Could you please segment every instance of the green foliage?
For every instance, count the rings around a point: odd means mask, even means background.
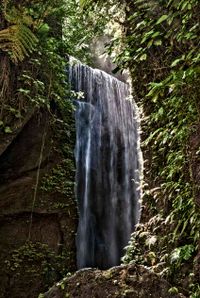
[[[178,288],[174,287],[173,287],[171,288],[170,288],[168,292],[171,294],[178,294]]]
[[[16,25],[12,25],[6,29],[0,31],[0,49],[9,53],[13,62],[18,63],[19,61],[23,61],[26,56],[30,56],[28,55],[34,50],[38,40],[36,37],[28,27],[22,24],[18,24]]]
[[[182,262],[185,261],[189,260],[193,254],[195,250],[194,246],[191,244],[189,245],[185,245],[181,247],[175,248],[172,252],[170,258],[171,263],[178,263],[176,264],[181,265]]]
[[[103,31],[108,20],[108,16],[105,15],[105,11],[99,10],[97,6],[93,7],[93,4],[92,7],[93,9],[86,9],[83,5],[82,1],[79,5],[79,1],[71,0],[67,2],[65,9],[66,16],[64,19],[63,34],[63,38],[65,42],[66,46],[66,53],[79,59],[84,62],[91,64],[91,55],[90,48],[92,40],[97,37],[103,34]]]
[[[192,283],[194,284],[190,284],[190,298],[198,298],[200,295],[200,287],[199,283],[194,283],[196,284]]]
[[[45,282],[45,286],[48,288],[52,283],[65,276],[68,272],[68,268],[66,268],[66,261],[68,257],[67,253],[64,249],[60,255],[56,253],[45,244],[41,243],[37,243],[27,242],[22,246],[18,249],[12,252],[11,258],[9,260],[5,260],[6,268],[9,272],[12,272],[12,276],[16,278],[22,276],[26,275],[27,276],[31,276],[32,278],[40,276]]]
[[[44,0],[26,1],[24,0],[19,3],[11,0],[9,1],[3,1],[5,5],[1,7],[2,15],[5,22],[3,24],[4,28],[0,34],[0,47],[7,55],[12,62],[20,64],[19,66],[15,81],[15,86],[11,86],[11,67],[9,61],[5,60],[1,67],[2,72],[0,83],[2,88],[1,97],[2,105],[0,113],[0,120],[4,124],[0,126],[2,133],[9,133],[5,127],[9,127],[14,134],[16,130],[23,121],[32,108],[46,106],[50,111],[50,103],[55,102],[63,107],[63,98],[70,98],[69,88],[66,76],[67,54],[74,55],[85,62],[90,60],[90,55],[89,46],[93,37],[101,34],[105,23],[105,18],[100,22],[96,16],[96,12],[83,11],[76,0],[65,1],[65,0],[50,1]],[[17,120],[11,109],[19,110],[20,119]],[[70,103],[68,100],[68,107],[71,111]],[[34,51],[37,44],[37,52]]]
[[[55,202],[51,203],[48,207],[49,210],[54,210],[58,209],[60,210],[64,210],[68,213],[74,209],[75,200],[74,197],[74,189],[75,171],[74,167],[73,154],[71,151],[74,145],[73,141],[73,146],[69,147],[68,145],[68,150],[67,155],[65,152],[66,146],[63,145],[60,153],[63,158],[61,162],[57,165],[49,172],[43,178],[41,182],[40,190],[47,193],[51,194],[55,194],[59,198]],[[40,201],[40,206],[42,203]]]
[[[185,151],[188,145],[189,137],[199,120],[198,107],[198,91],[196,88],[199,82],[199,65],[197,57],[199,57],[198,37],[199,33],[199,26],[197,26],[199,1],[181,1],[181,5],[176,1],[168,1],[157,4],[156,1],[145,5],[145,1],[135,1],[135,12],[128,17],[134,31],[127,38],[127,49],[130,53],[128,59],[124,59],[123,62],[128,64],[131,68],[132,73],[135,78],[135,83],[139,76],[145,83],[138,87],[134,84],[137,96],[141,99],[145,95],[142,101],[143,105],[151,108],[151,112],[146,123],[149,127],[147,131],[151,131],[149,135],[144,142],[144,146],[152,146],[154,159],[152,167],[155,175],[157,174],[158,179],[163,181],[161,186],[163,190],[168,196],[169,200],[173,196],[174,209],[176,208],[183,212],[183,204],[178,205],[178,201],[177,197],[185,198],[185,204],[188,205],[188,199],[192,194],[191,184],[187,184],[189,173],[185,173],[184,168],[189,165],[189,152]],[[158,37],[162,42],[157,45]],[[192,32],[192,36],[188,35],[188,31]],[[191,201],[191,208],[195,207]],[[167,13],[161,15],[164,10]],[[154,10],[150,10],[154,5]],[[162,158],[162,163],[158,165]],[[181,184],[186,184],[186,188]],[[195,36],[196,41],[193,40]]]
[[[168,241],[167,237],[162,235],[162,233],[166,227],[165,220],[157,214],[148,222],[144,224],[140,224],[136,227],[136,231],[132,234],[131,238],[127,247],[125,247],[126,252],[122,260],[124,264],[134,263],[138,264],[142,264],[149,267],[152,267],[153,271],[160,272],[166,267],[166,263],[168,258],[168,255],[166,249],[167,241]],[[166,275],[167,271],[163,272],[163,275]]]
[[[25,9],[20,9],[14,6],[12,6],[8,11],[5,7],[3,11],[5,19],[9,25],[8,27],[0,31],[0,49],[8,53],[14,63],[17,63],[24,60],[28,56],[35,50],[38,39],[29,26],[33,25],[33,21],[31,17],[30,17]]]
[[[199,87],[200,60],[199,37],[200,33],[199,22],[200,2],[195,0],[190,1],[186,0],[152,1],[137,0],[131,2],[127,1],[126,15],[126,35],[122,36],[120,41],[122,46],[118,48],[119,52],[114,61],[122,68],[130,68],[135,98],[143,109],[146,117],[142,120],[143,136],[143,141],[142,145],[144,154],[148,159],[146,163],[146,180],[144,198],[144,213],[148,204],[151,208],[148,212],[149,218],[157,214],[165,219],[165,240],[158,239],[159,245],[152,250],[156,257],[159,252],[160,259],[164,258],[167,250],[168,254],[165,260],[166,269],[169,268],[172,279],[177,281],[177,272],[186,265],[189,258],[193,259],[196,255],[199,240],[200,216],[196,203],[198,192],[194,171],[195,163],[199,164],[198,151],[191,142],[192,136],[197,133],[199,125]],[[135,261],[144,263],[144,256],[150,252],[145,241],[143,250],[140,246],[142,231],[137,231],[133,235],[126,252],[125,262]],[[153,227],[149,227],[146,232],[152,237]],[[111,50],[116,51],[116,40],[111,45]],[[163,231],[158,232],[158,238],[162,237]],[[191,261],[189,272],[193,270]],[[159,259],[155,259],[157,264],[161,263]],[[165,269],[161,265],[161,270]]]
[[[66,81],[66,74],[65,69],[67,62],[65,55],[66,51],[65,44],[62,39],[61,32],[54,36],[53,29],[54,23],[47,25],[46,18],[49,20],[54,17],[58,17],[57,23],[61,22],[64,14],[63,6],[64,2],[61,0],[54,3],[45,0],[42,4],[40,1],[33,1],[25,3],[23,6],[10,0],[9,5],[4,13],[5,20],[7,19],[11,26],[17,29],[23,27],[26,31],[21,31],[16,34],[11,34],[11,38],[16,41],[18,51],[9,51],[9,56],[13,61],[20,64],[15,80],[14,90],[12,90],[11,80],[12,76],[10,69],[9,61],[2,65],[2,73],[0,81],[3,85],[1,95],[2,106],[0,116],[2,123],[1,128],[3,133],[8,133],[8,129],[4,128],[9,127],[13,134],[19,126],[24,120],[31,109],[35,108],[46,107],[50,110],[50,103],[55,102],[61,105],[64,98],[68,97],[69,93]],[[37,52],[32,52],[33,48],[33,43],[27,39],[37,40]],[[66,101],[68,104],[69,109],[71,109],[69,101]],[[8,43],[5,41],[6,51]],[[10,31],[7,27],[4,32]],[[29,56],[28,59],[24,60],[25,56]],[[13,113],[14,109],[19,112]],[[34,33],[35,39],[33,38]]]

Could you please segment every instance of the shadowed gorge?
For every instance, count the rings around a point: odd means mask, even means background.
[[[0,6],[0,298],[123,298],[200,298],[200,292],[200,122],[200,25],[200,0],[123,0],[28,0],[2,0]]]

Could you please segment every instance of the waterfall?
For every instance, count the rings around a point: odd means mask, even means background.
[[[129,90],[128,85],[102,71],[94,69],[77,62],[70,66],[69,76],[72,88],[75,91],[83,92],[83,99],[75,101],[76,107],[76,146],[75,150],[76,164],[76,195],[78,203],[79,213],[79,222],[76,243],[77,241],[77,264],[78,268],[90,267],[97,267],[103,269],[118,265],[123,254],[123,248],[127,245],[135,225],[138,221],[139,217],[139,201],[140,191],[138,187],[139,182],[140,170],[138,143],[139,138],[137,116],[135,105],[128,100]]]

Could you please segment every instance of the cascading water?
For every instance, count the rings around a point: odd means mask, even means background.
[[[136,109],[129,99],[127,101],[128,93],[128,86],[122,82],[100,70],[94,69],[77,62],[70,65],[70,79],[73,90],[84,92],[84,97],[81,101],[76,101],[76,147],[75,151],[77,172],[76,173],[76,196],[78,201],[79,213],[79,223],[77,237],[77,264],[78,268],[90,267],[97,267],[103,269],[118,265],[123,254],[123,249],[127,244],[139,217],[139,202],[140,190],[138,189],[140,170],[138,144],[139,137],[138,132],[138,126]]]

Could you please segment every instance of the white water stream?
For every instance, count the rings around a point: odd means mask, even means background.
[[[76,101],[76,146],[75,150],[76,162],[76,194],[79,210],[79,223],[77,237],[77,262],[78,268],[91,267],[98,267],[103,269],[118,265],[123,254],[123,248],[127,245],[135,225],[138,221],[140,213],[139,199],[140,195],[139,183],[140,181],[140,173],[139,150],[138,146],[139,140],[137,113],[135,106],[131,101],[126,99],[129,93],[127,85],[102,71],[88,67],[78,62],[71,66],[69,76],[73,90],[84,92],[84,97],[81,101]]]

